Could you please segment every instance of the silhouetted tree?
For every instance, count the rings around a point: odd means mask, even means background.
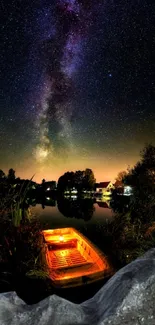
[[[132,203],[132,215],[139,218],[143,222],[148,222],[155,219],[155,146],[149,145],[145,147],[141,153],[141,160],[135,165],[133,169],[130,169],[128,174],[124,180],[125,184],[131,186],[133,190]]]
[[[15,176],[15,169],[14,171],[11,167],[11,169],[9,169],[8,174],[8,181],[12,182],[13,181],[14,181],[16,177]]]
[[[115,186],[116,188],[123,187],[124,183],[124,180],[128,173],[127,171],[120,171],[117,176],[115,180]]]
[[[7,186],[6,177],[5,173],[1,170],[0,171],[0,197],[4,197],[8,191]]]
[[[82,192],[82,191],[84,188],[84,178],[85,176],[84,171],[81,171],[79,170],[75,172],[74,175],[74,187],[77,189],[78,193]]]
[[[0,171],[0,180],[5,178],[6,177],[5,173],[1,170]]]
[[[91,169],[86,169],[85,171],[81,171],[79,170],[74,173],[75,172],[68,172],[61,176],[58,181],[58,190],[62,192],[63,192],[66,190],[71,191],[74,187],[78,192],[78,193],[82,192],[84,190],[90,190],[94,189],[95,181],[94,175]]]
[[[74,186],[75,185],[75,181],[74,172],[67,172],[59,178],[58,183],[58,191],[63,192],[66,190],[71,191],[71,190]]]
[[[94,176],[94,174],[92,170],[87,168],[86,170],[85,168],[84,175],[84,186],[85,190],[90,190],[90,191],[94,189],[96,180]]]

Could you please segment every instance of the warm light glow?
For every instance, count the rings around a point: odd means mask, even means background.
[[[45,242],[51,244],[50,248],[46,251],[46,258],[47,262],[50,272],[50,277],[56,287],[70,287],[84,284],[83,283],[83,277],[87,276],[87,281],[88,283],[96,281],[105,277],[105,272],[110,275],[113,271],[103,253],[96,247],[86,238],[83,235],[73,228],[59,228],[61,229],[47,230],[43,231]]]
[[[120,154],[120,158],[116,160],[112,153],[110,153],[111,160],[109,161],[108,157],[104,158],[101,154],[100,160],[96,159],[91,159],[91,154],[89,158],[84,160],[80,158],[81,154],[79,151],[78,157],[74,156],[70,155],[68,161],[67,159],[65,163],[63,158],[61,162],[61,158],[55,157],[50,159],[46,159],[46,161],[41,165],[35,165],[31,157],[28,158],[22,166],[17,168],[17,175],[24,179],[31,178],[34,173],[35,175],[33,180],[40,184],[45,177],[46,181],[51,181],[51,169],[52,167],[53,179],[57,181],[61,175],[68,171],[82,170],[88,167],[92,169],[95,175],[96,181],[98,183],[102,181],[110,181],[114,182],[116,177],[120,170],[127,170],[128,165],[133,166],[139,158],[139,155],[132,157],[132,155],[128,157],[122,156]],[[7,168],[3,165],[4,172],[8,172]],[[104,176],[103,173],[103,164],[104,166]]]
[[[62,243],[64,241],[64,237],[61,235],[59,238],[59,239]]]

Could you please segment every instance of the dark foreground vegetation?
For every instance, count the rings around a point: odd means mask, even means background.
[[[32,188],[33,184],[32,180],[24,182],[18,182],[19,186],[15,186],[15,172],[11,169],[7,176],[0,170],[0,292],[14,290],[29,303],[35,302],[55,292],[48,278],[48,273],[42,253],[44,249],[43,239],[41,233],[42,227],[35,216],[33,216],[29,207],[29,197],[32,196]],[[132,195],[128,197],[121,196],[119,187],[114,191],[112,199],[112,207],[115,212],[115,216],[113,221],[106,223],[102,226],[93,227],[89,234],[89,238],[105,252],[111,258],[117,269],[133,260],[149,249],[155,246],[155,146],[149,145],[142,151],[140,160],[133,168],[122,174],[121,185],[129,185],[132,189]],[[80,218],[80,216],[87,221],[85,214],[87,214],[87,205],[89,204],[89,213],[90,219],[93,212],[93,205],[90,200],[84,201],[80,211],[76,201],[68,205],[68,201],[62,197],[58,202],[58,208],[66,216],[74,213],[76,217]],[[75,290],[70,290],[71,296],[75,298]],[[97,284],[94,290],[92,286],[90,295],[98,288]],[[63,178],[59,185],[63,189]],[[60,295],[64,296],[67,295],[61,292]],[[84,234],[87,236],[87,228]],[[93,178],[90,188],[94,182]],[[88,288],[85,292],[91,290]],[[81,189],[79,184],[79,190]]]
[[[112,235],[112,249],[119,258],[119,259],[123,264],[127,264],[137,257],[141,255],[150,248],[155,246],[155,147],[151,145],[147,145],[141,153],[141,158],[139,162],[131,169],[130,168],[125,176],[124,174],[123,183],[132,187],[132,194],[127,205],[124,205],[124,209],[116,204],[116,215],[114,220],[109,226],[109,235]]]
[[[20,293],[24,291],[27,287],[30,295],[30,283],[32,288],[32,279],[46,279],[48,275],[46,269],[44,261],[42,257],[43,243],[43,239],[41,233],[42,228],[39,222],[31,213],[28,203],[32,185],[32,180],[24,182],[18,188],[14,186],[15,173],[12,169],[10,174],[10,170],[7,177],[1,172],[0,192],[1,196],[0,205],[0,292],[14,290]],[[33,297],[33,289],[30,296]],[[11,178],[8,177],[12,174]],[[44,290],[45,292],[45,285]]]

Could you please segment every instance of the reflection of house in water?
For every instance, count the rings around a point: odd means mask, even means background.
[[[108,181],[110,182],[103,182],[97,183],[95,187],[96,189],[95,191],[96,195],[110,196],[112,194],[112,190],[115,188],[113,184],[111,183],[113,182]]]
[[[51,197],[42,197],[37,203],[42,205],[42,207],[44,210],[46,206],[48,206],[55,207],[56,205],[56,201],[55,200],[50,198]]]
[[[56,206],[56,200],[49,198],[51,197],[46,197],[44,203],[45,201],[45,205],[48,206],[52,206],[52,207]]]
[[[111,207],[110,206],[110,202],[106,201],[107,202],[100,201],[95,202],[97,203],[100,208],[106,208],[110,209]]]

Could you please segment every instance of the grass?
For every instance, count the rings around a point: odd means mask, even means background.
[[[22,185],[19,191],[16,191],[10,184],[8,187],[8,193],[2,198],[0,206],[0,277],[1,291],[6,291],[9,286],[11,290],[14,290],[18,280],[16,279],[23,277],[28,277],[45,278],[47,277],[46,266],[42,259],[43,242],[43,238],[41,234],[42,228],[36,217],[32,215],[27,203],[27,195],[32,178],[26,186]]]

